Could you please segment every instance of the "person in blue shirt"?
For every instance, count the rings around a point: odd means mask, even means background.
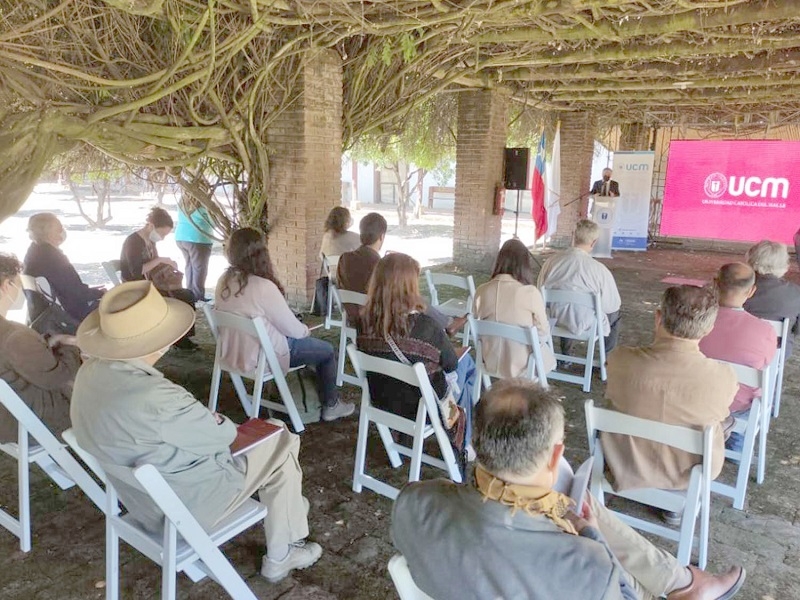
[[[214,239],[212,221],[205,207],[199,206],[193,210],[186,207],[179,208],[175,238],[178,247],[183,254],[186,262],[185,272],[187,289],[193,292],[198,301],[208,301],[205,290],[208,267]]]

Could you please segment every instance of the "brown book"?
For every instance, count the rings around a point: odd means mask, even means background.
[[[230,446],[231,453],[234,457],[244,453],[282,431],[283,427],[268,422],[262,419],[252,418],[242,424],[238,425],[236,438]]]

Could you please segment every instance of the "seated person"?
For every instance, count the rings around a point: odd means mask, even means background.
[[[626,600],[667,596],[668,600],[732,599],[745,581],[745,571],[739,566],[717,577],[691,566],[683,568],[673,556],[654,546],[589,495],[582,507],[553,489],[564,448],[564,410],[556,395],[529,381],[509,379],[496,382],[476,407],[474,442],[478,461],[472,483],[459,485],[441,479],[407,484],[394,503],[391,531],[394,544],[405,557],[416,586],[437,600],[533,599]]]
[[[229,447],[237,435],[236,425],[223,416],[210,411],[186,390],[165,378],[153,365],[194,324],[194,309],[179,301],[162,297],[149,281],[124,283],[107,292],[96,311],[81,324],[77,336],[80,349],[91,357],[81,368],[75,380],[71,416],[76,439],[108,471],[127,510],[143,526],[154,533],[161,529],[164,517],[133,480],[114,480],[114,467],[134,468],[145,463],[154,465],[200,524],[207,530],[235,510],[256,491],[268,511],[264,523],[267,550],[262,562],[261,574],[270,581],[279,581],[292,571],[313,565],[321,555],[320,545],[303,541],[308,536],[308,502],[302,495],[302,475],[298,461],[299,437],[285,429],[240,457],[232,458]]]
[[[25,300],[19,275],[23,267],[14,255],[0,253],[0,376],[47,426],[56,436],[70,427],[69,406],[73,381],[81,363],[80,356],[73,336],[52,336],[47,340],[33,330],[21,324],[10,321],[5,318],[8,311],[20,309]],[[4,407],[0,404],[0,443],[16,442],[18,438],[18,423]]]
[[[121,278],[123,282],[145,280],[149,272],[161,264],[167,265],[173,269],[177,269],[177,264],[174,260],[158,255],[156,244],[164,239],[172,230],[174,226],[173,220],[167,211],[162,208],[155,207],[147,214],[145,226],[128,236],[123,243],[120,259],[120,266]],[[197,299],[192,292],[186,289],[167,290],[159,289],[162,294],[182,301],[193,307]],[[191,350],[197,349],[197,345],[190,339],[194,334],[194,324],[183,337],[174,345],[180,349]]]
[[[538,332],[545,373],[551,371],[557,364],[550,344],[550,329],[542,295],[534,284],[533,261],[530,253],[523,243],[517,239],[510,239],[503,244],[497,257],[490,281],[480,286],[476,291],[474,312],[476,318],[514,325],[535,326]],[[484,362],[489,370],[506,378],[522,376],[525,372],[531,350],[529,346],[489,336],[481,339]]]
[[[789,254],[784,244],[763,240],[750,248],[746,254],[746,260],[756,273],[756,291],[744,304],[745,310],[751,314],[762,319],[780,321],[785,318],[789,319],[790,334],[787,343],[787,357],[792,354],[794,338],[800,329],[800,286],[783,278],[789,268]]]
[[[655,316],[655,341],[648,347],[619,347],[609,355],[606,398],[613,409],[623,413],[668,424],[702,428],[710,425],[714,427],[712,479],[718,477],[724,462],[724,435],[722,423],[729,419],[729,408],[738,390],[737,377],[732,367],[706,357],[700,350],[698,342],[712,330],[718,311],[718,303],[713,289],[682,285],[667,288]],[[618,434],[603,434],[602,441],[606,461],[615,489],[622,490],[641,488],[687,489],[691,468],[701,461],[698,456],[649,441]]]
[[[578,222],[574,234],[572,247],[547,259],[542,267],[538,277],[538,287],[557,290],[582,291],[600,294],[602,315],[602,329],[605,340],[606,353],[610,351],[617,345],[619,334],[621,299],[613,275],[607,267],[589,255],[601,234],[598,225],[592,221],[585,219]],[[594,312],[587,307],[559,304],[553,304],[548,307],[549,316],[556,318],[557,325],[576,335],[588,330],[595,325]],[[561,338],[562,353],[570,353],[573,340]]]
[[[325,222],[324,231],[321,243],[320,259],[323,256],[339,256],[347,252],[355,251],[361,244],[359,235],[354,232],[348,231],[353,222],[349,211],[346,207],[338,206],[331,210]]]
[[[90,287],[83,282],[65,254],[58,248],[67,238],[65,228],[53,213],[39,213],[29,218],[28,231],[32,242],[24,259],[24,273],[33,277],[45,277],[50,285],[54,300],[58,300],[66,312],[79,322],[83,320],[95,307],[106,289],[102,288]]]
[[[465,412],[468,426],[472,409],[471,388],[468,384],[470,367],[474,370],[474,362],[468,354],[460,360],[444,330],[429,316],[424,313],[425,304],[419,293],[419,265],[412,257],[401,253],[390,253],[379,261],[371,279],[367,302],[358,323],[356,345],[360,351],[383,358],[404,362],[398,352],[411,364],[422,362],[425,366],[433,389],[439,399],[443,399],[448,391],[447,373],[458,373],[456,400]],[[380,374],[369,374],[368,380],[371,399],[375,406],[415,421],[421,393],[418,388]],[[453,446],[457,456],[466,451],[469,435],[467,430],[465,443]],[[396,346],[397,352],[392,347],[392,343]]]
[[[368,290],[370,278],[381,257],[379,253],[383,245],[387,229],[386,219],[378,213],[369,213],[361,219],[359,225],[361,246],[356,250],[342,254],[339,259],[336,281],[339,289],[365,294]],[[357,322],[360,306],[345,303],[344,307],[351,323]]]
[[[380,258],[379,252],[383,245],[387,229],[387,223],[384,217],[377,213],[369,213],[359,222],[361,246],[355,251],[342,254],[339,260],[337,274],[337,284],[339,289],[366,294],[368,290],[371,276]],[[423,310],[429,316],[442,328],[447,330],[448,334],[452,335],[463,327],[467,320],[466,316],[455,318],[445,315],[434,307],[426,305]],[[351,323],[355,323],[358,318],[360,306],[345,303],[344,307]]]
[[[315,366],[322,403],[322,419],[329,422],[354,413],[354,404],[340,401],[336,381],[337,372],[334,348],[329,342],[311,337],[308,327],[299,321],[285,300],[283,288],[275,275],[263,233],[251,228],[243,228],[233,232],[225,249],[230,265],[218,282],[215,294],[215,307],[220,310],[251,318],[261,316],[283,371],[299,365]],[[261,349],[258,341],[253,337],[222,328],[218,341],[227,365],[243,372],[255,371]]]
[[[746,312],[743,308],[745,301],[755,293],[755,272],[748,265],[741,263],[730,263],[721,267],[715,280],[715,284],[718,291],[720,307],[712,331],[700,340],[699,348],[704,355],[710,358],[761,369],[769,365],[777,351],[777,334],[770,324]],[[761,394],[759,390],[745,385],[740,385],[730,407],[731,416],[746,418],[749,413],[753,398]],[[743,445],[743,435],[733,432],[725,445],[730,449],[740,451]]]

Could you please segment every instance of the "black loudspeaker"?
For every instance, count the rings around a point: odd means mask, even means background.
[[[504,161],[504,187],[508,190],[522,190],[527,189],[529,164],[529,148],[505,148]]]

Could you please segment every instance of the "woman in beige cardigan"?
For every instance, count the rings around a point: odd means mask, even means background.
[[[534,284],[535,279],[531,254],[519,239],[509,239],[501,248],[495,263],[491,280],[477,289],[474,312],[477,319],[515,325],[536,327],[540,342],[544,368],[547,373],[556,367],[556,361],[552,349],[547,342],[550,338],[550,329],[542,295]],[[490,371],[506,378],[523,376],[527,366],[531,347],[519,343],[488,336],[481,339],[484,363]]]

